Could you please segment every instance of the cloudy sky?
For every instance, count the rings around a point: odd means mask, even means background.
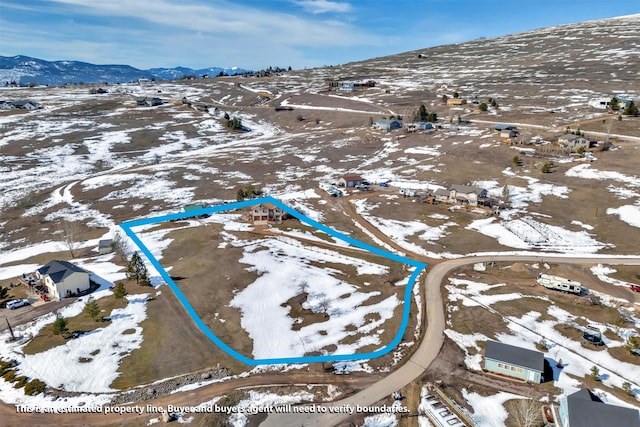
[[[257,69],[272,66],[300,68],[339,64],[439,45],[501,35],[554,25],[640,13],[640,0],[271,0],[0,0],[0,56],[26,55],[49,60],[78,60],[101,64],[126,64],[141,68],[182,66],[196,68],[213,66]]]

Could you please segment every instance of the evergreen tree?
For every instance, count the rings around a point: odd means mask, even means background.
[[[84,309],[84,313],[88,315],[92,319],[97,321],[99,315],[101,311],[99,306],[97,302],[91,298],[89,298],[89,300]]]
[[[485,102],[479,104],[479,110],[483,112],[486,112],[488,110],[488,106]]]
[[[619,109],[619,100],[616,98],[618,97],[613,96],[609,103],[609,108],[613,111],[618,111]]]
[[[421,104],[419,108],[418,107],[417,117],[417,121],[427,121],[428,115],[428,113],[424,104]]]
[[[127,295],[127,291],[123,282],[117,282],[114,289],[114,294],[115,298],[119,299],[123,298]]]
[[[148,282],[148,274],[147,269],[142,259],[137,252],[134,252],[131,257],[128,263],[127,270],[126,274],[128,279],[134,279],[139,284],[144,284],[142,279],[146,279]]]
[[[58,315],[53,325],[53,334],[56,335],[64,335],[68,333],[68,325],[67,319],[60,315]]]
[[[629,102],[623,113],[624,115],[637,116],[639,113],[638,107],[635,104],[633,100]]]

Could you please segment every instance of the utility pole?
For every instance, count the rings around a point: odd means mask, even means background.
[[[11,337],[9,340],[11,342],[16,340],[16,338],[9,322],[7,318],[5,316],[5,320],[9,329]]]

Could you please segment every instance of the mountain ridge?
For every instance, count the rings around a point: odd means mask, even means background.
[[[143,70],[124,64],[94,64],[82,61],[68,60],[49,61],[24,55],[17,55],[10,57],[0,56],[0,83],[5,84],[14,82],[21,85],[60,85],[78,83],[123,83],[135,81],[140,79],[159,80],[170,80],[177,79],[187,76],[216,76],[222,73],[228,75],[241,74],[250,71],[236,67],[228,68],[212,67],[201,69],[193,69],[185,67],[161,68],[154,68]]]

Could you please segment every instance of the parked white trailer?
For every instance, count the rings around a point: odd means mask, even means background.
[[[537,283],[547,288],[575,294],[579,295],[583,292],[583,288],[581,283],[568,279],[556,276],[540,273],[537,278]]]

